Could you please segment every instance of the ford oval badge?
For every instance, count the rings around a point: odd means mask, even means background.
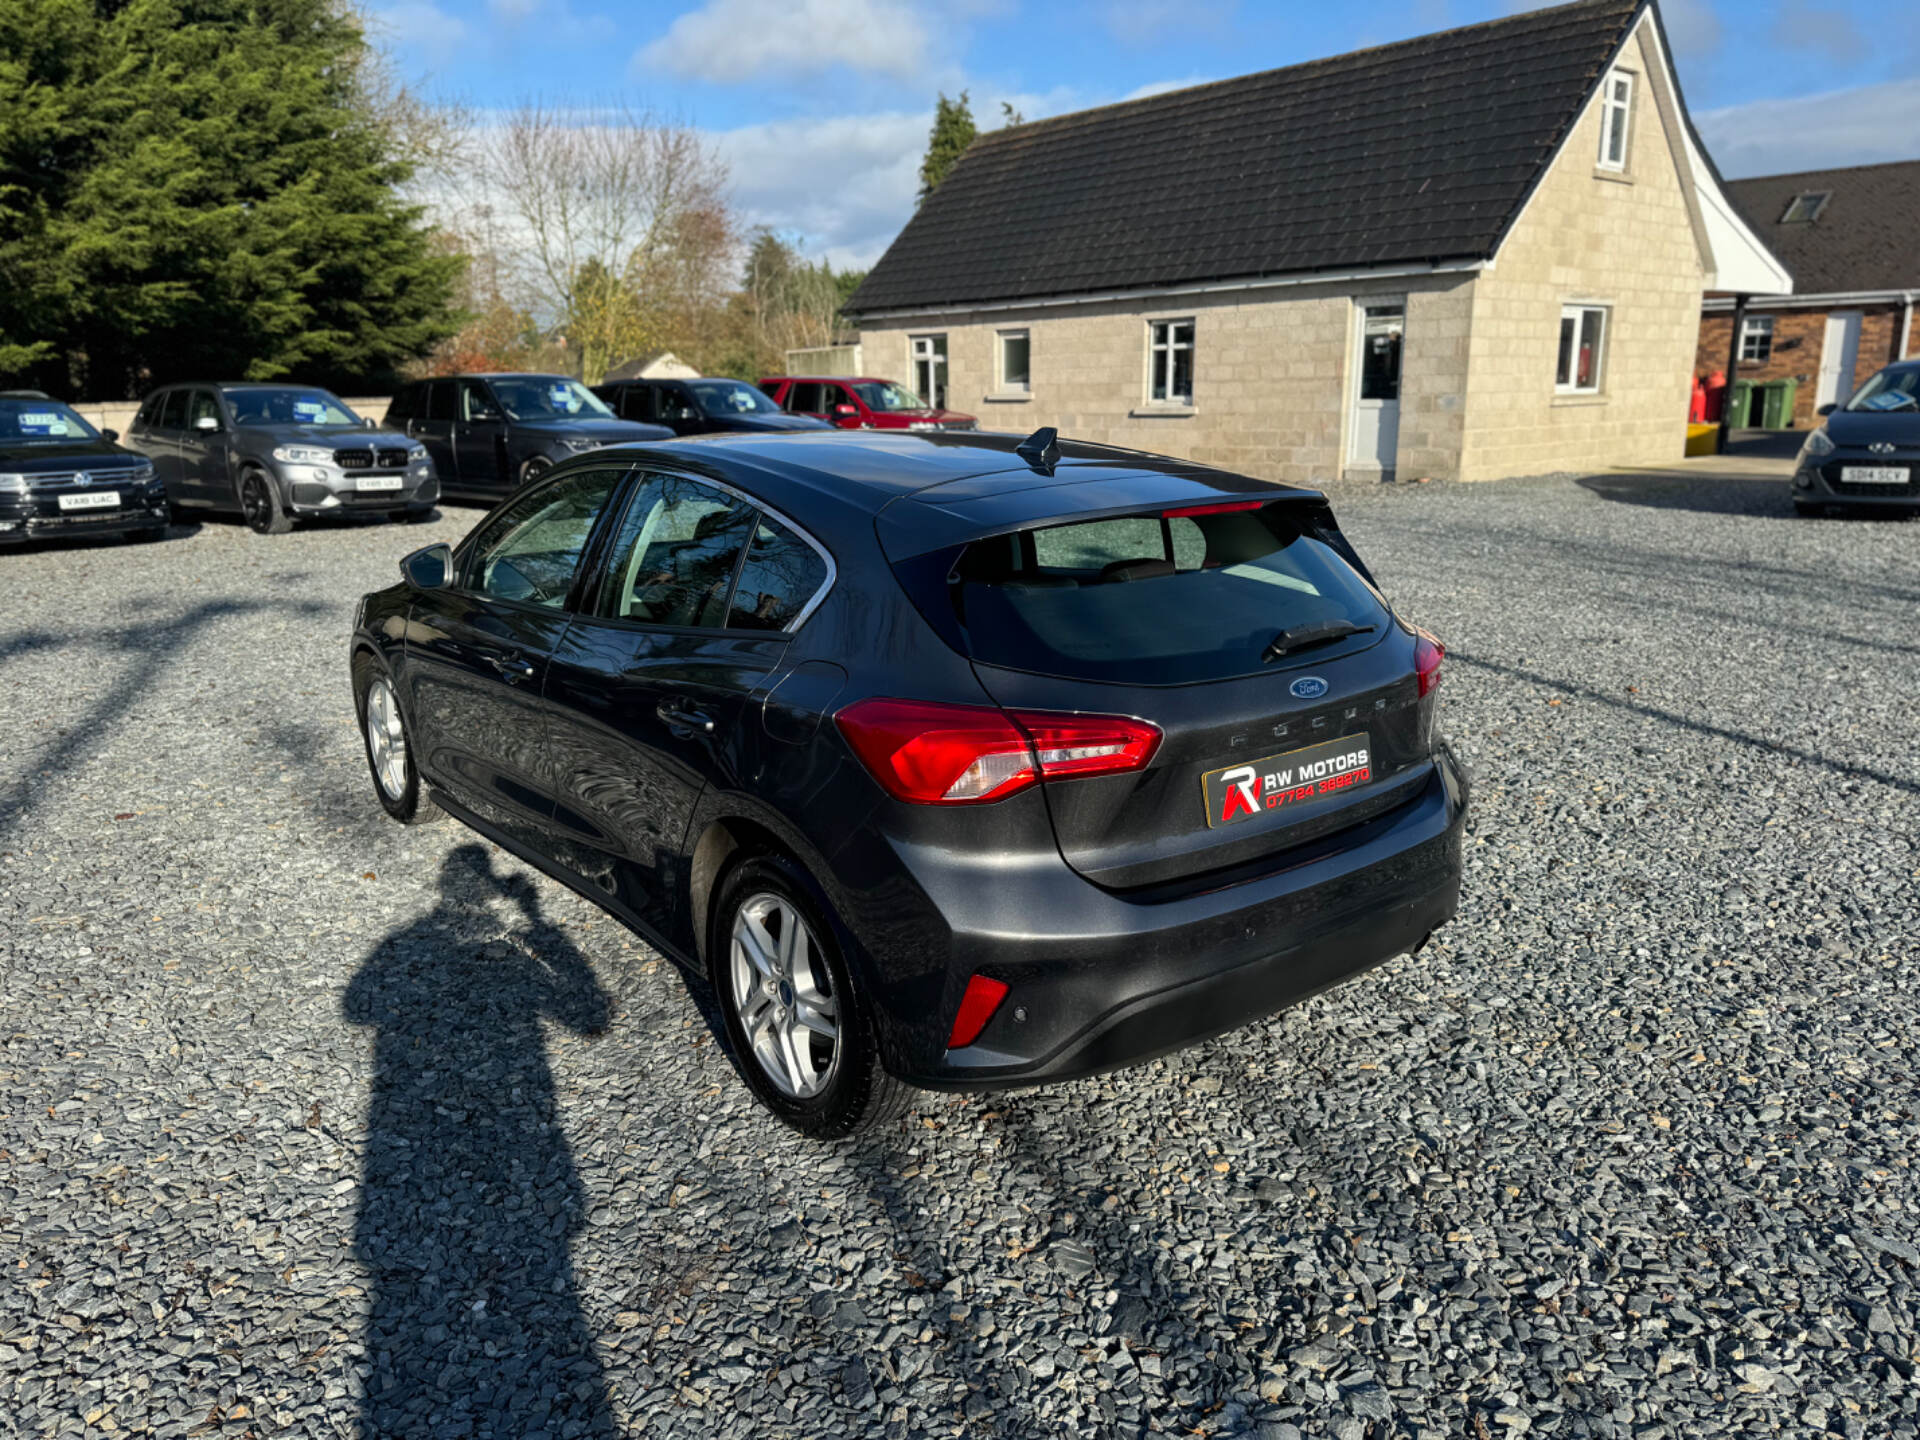
[[[1308,700],[1316,699],[1326,694],[1329,688],[1328,684],[1323,678],[1315,676],[1307,676],[1294,680],[1289,688],[1292,695],[1298,698]]]

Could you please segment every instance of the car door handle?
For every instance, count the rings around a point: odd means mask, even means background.
[[[501,655],[492,655],[487,657],[490,665],[509,683],[515,683],[532,678],[536,672],[533,664],[521,658]]]
[[[715,727],[713,719],[701,711],[684,708],[672,701],[662,701],[656,708],[657,717],[669,725],[711,734]]]

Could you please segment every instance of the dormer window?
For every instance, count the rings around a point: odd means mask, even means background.
[[[1830,198],[1830,191],[1802,192],[1793,199],[1781,223],[1811,222],[1816,220]]]
[[[1598,166],[1605,170],[1624,171],[1627,164],[1633,77],[1628,71],[1613,71],[1605,78],[1602,91],[1601,126]]]

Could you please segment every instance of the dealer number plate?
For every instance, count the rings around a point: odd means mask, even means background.
[[[1909,471],[1904,467],[1842,466],[1842,481],[1851,484],[1889,485],[1905,485],[1909,480]]]
[[[397,491],[402,488],[402,478],[397,476],[365,476],[355,479],[356,490],[360,492],[385,491]]]
[[[1370,735],[1358,734],[1208,772],[1202,778],[1208,825],[1213,828],[1238,823],[1369,783],[1373,777]]]
[[[114,491],[90,491],[58,495],[58,507],[64,511],[92,510],[117,507],[120,503],[120,495]]]

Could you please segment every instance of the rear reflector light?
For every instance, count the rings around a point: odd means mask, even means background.
[[[1008,985],[1003,982],[976,974],[971,977],[956,1014],[948,1042],[949,1048],[959,1048],[972,1044],[986,1026],[1009,991]]]
[[[1415,665],[1419,697],[1424,698],[1436,688],[1440,680],[1441,665],[1445,655],[1444,646],[1432,636],[1418,631],[1416,640]]]
[[[1216,503],[1171,509],[1160,512],[1164,518],[1192,517],[1255,510],[1263,507],[1268,501],[1255,499],[1243,501]]]
[[[1162,738],[1158,727],[1130,717],[1003,711],[996,708],[877,698],[855,703],[835,715],[836,723],[853,750],[879,783],[896,798],[919,804],[969,804],[1001,800],[1040,781],[1133,771],[1147,765]]]

